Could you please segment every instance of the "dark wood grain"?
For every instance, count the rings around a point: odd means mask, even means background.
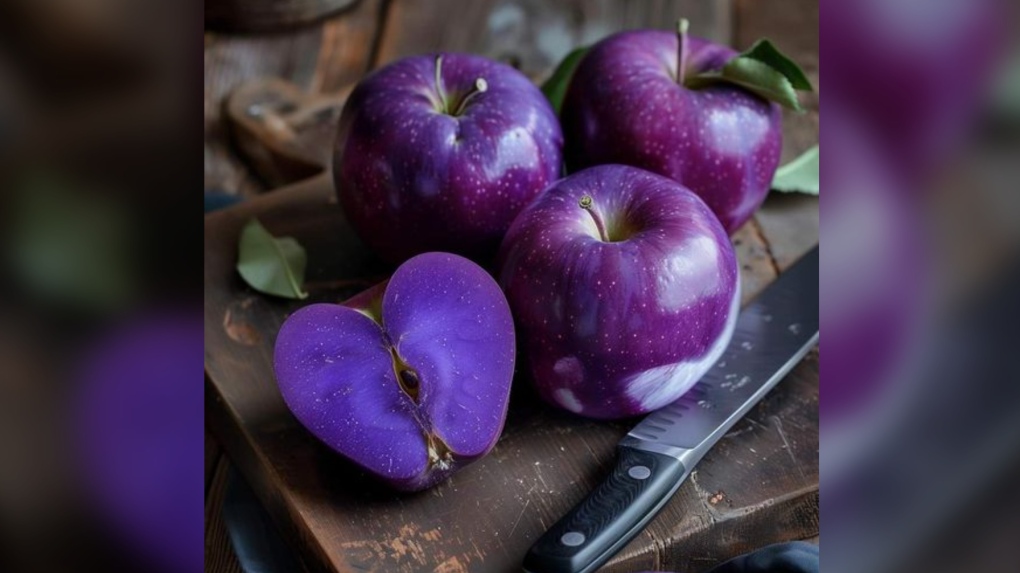
[[[205,0],[205,26],[211,29],[250,32],[259,32],[276,31],[315,21],[329,14],[349,8],[360,0]]]
[[[540,0],[480,0],[469,2],[450,0],[423,2],[419,0],[392,0],[381,40],[377,64],[383,64],[404,56],[441,50],[477,53],[513,63],[532,78],[541,79],[574,47],[590,44],[616,31],[640,28],[675,29],[675,21],[682,15],[690,20],[692,33],[725,42],[730,40],[730,3],[725,1],[674,0],[617,1],[613,0],[574,0],[551,2]],[[456,24],[451,26],[451,18],[456,18]]]
[[[755,0],[735,0],[733,19],[734,29],[733,43],[736,48],[745,49],[761,38],[768,38],[782,51],[802,67],[815,89],[813,93],[801,93],[800,98],[806,110],[803,114],[784,110],[784,143],[782,160],[785,164],[811,146],[818,143],[819,115],[819,49],[818,0],[789,0],[780,4]]]
[[[248,165],[263,179],[277,186],[281,186],[314,176],[324,171],[331,161],[337,121],[348,94],[348,89],[326,95],[308,94],[292,83],[276,78],[259,78],[245,82],[232,91],[224,105],[225,117],[237,148],[248,160]]]
[[[205,547],[205,565],[204,569],[206,573],[242,573],[243,571],[232,548],[230,539],[223,519],[221,510],[226,491],[229,463],[226,458],[219,458],[215,466],[207,493],[205,519],[206,524]]]
[[[204,448],[205,469],[204,474],[204,491],[209,492],[222,454],[220,446],[211,433],[206,429],[205,433]]]
[[[254,175],[240,155],[235,152],[226,123],[222,119],[224,98],[242,83],[256,78],[274,77],[283,79],[310,93],[339,91],[353,83],[369,70],[383,7],[384,0],[361,0],[354,8],[324,22],[320,25],[300,28],[284,34],[242,35],[206,34],[205,43],[204,125],[205,141],[205,188],[247,196],[251,196],[267,189],[267,184]]]
[[[597,423],[557,412],[540,403],[523,378],[516,381],[506,429],[493,453],[432,490],[414,495],[397,495],[380,486],[318,442],[297,423],[281,400],[271,370],[272,345],[278,328],[288,314],[307,302],[338,301],[377,281],[388,269],[365,251],[347,225],[325,176],[209,216],[206,223],[206,363],[209,380],[210,425],[313,570],[425,571],[514,571],[530,543],[602,479],[612,463],[615,444],[628,428],[628,423]],[[665,567],[699,571],[748,547],[776,541],[808,537],[817,534],[817,364],[807,360],[707,457],[662,514],[606,567],[607,572]],[[258,295],[243,285],[233,269],[238,229],[250,216],[257,216],[273,234],[294,236],[309,249],[309,301],[289,302]],[[741,270],[746,285],[757,272],[774,272],[771,263]]]
[[[785,269],[795,262],[819,239],[819,199],[815,197],[796,193],[788,194],[775,192],[770,195],[754,217],[763,238],[767,240],[767,250],[778,269]]]
[[[776,4],[751,0],[735,0],[733,16],[733,43],[737,49],[746,49],[760,38],[767,38],[803,68],[814,88],[813,92],[801,92],[800,97],[805,111],[801,113],[784,110],[782,164],[791,161],[819,141],[820,86],[819,81],[819,10],[817,0],[791,0],[778,9]],[[797,194],[772,193],[756,213],[750,226],[741,232],[752,234],[752,243],[743,245],[753,260],[758,260],[762,254],[773,263],[775,272],[785,269],[807,251],[819,235],[818,198]],[[734,240],[741,241],[742,237],[739,232]]]
[[[366,252],[344,221],[327,175],[323,174],[206,218],[206,315],[207,417],[211,431],[272,513],[282,531],[311,569],[326,571],[517,571],[526,548],[555,520],[589,492],[611,468],[615,445],[630,424],[588,422],[541,405],[524,378],[516,379],[506,429],[493,453],[431,491],[399,496],[378,485],[316,441],[289,415],[275,386],[271,368],[272,345],[280,324],[290,312],[307,302],[341,300],[382,278],[389,270]],[[223,98],[240,84],[265,75],[283,78],[308,94],[341,92],[373,67],[405,55],[441,49],[477,52],[514,62],[538,80],[574,45],[588,43],[619,29],[639,27],[671,28],[678,14],[691,18],[694,33],[747,45],[757,36],[768,35],[804,65],[817,86],[817,31],[791,30],[817,17],[817,7],[798,8],[783,16],[766,3],[738,0],[731,15],[730,2],[573,0],[553,3],[533,1],[361,0],[357,7],[319,25],[274,35],[244,36],[206,35],[206,186],[251,196],[269,188],[231,141],[222,116]],[[818,535],[817,354],[811,355],[711,452],[660,515],[607,565],[605,572],[659,569],[702,572],[723,559],[771,542]],[[732,237],[740,259],[745,303],[818,241],[817,198],[772,194],[755,217]],[[295,236],[309,248],[308,301],[288,303],[247,290],[234,271],[237,231],[250,216],[258,216],[274,234]],[[817,95],[805,101],[810,112],[784,119],[784,162],[818,141]],[[220,532],[206,531],[216,573],[236,571]],[[208,507],[218,504],[216,472],[209,488]],[[206,467],[220,467],[215,451]]]

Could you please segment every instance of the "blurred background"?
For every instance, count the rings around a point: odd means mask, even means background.
[[[202,245],[199,189],[200,37],[203,25],[201,7],[172,2],[105,0],[38,2],[11,0],[0,5],[0,571],[197,571],[202,567],[203,425],[201,278]]]
[[[804,67],[816,89],[807,113],[784,118],[784,163],[819,140],[819,37],[827,64],[826,154],[821,195],[823,354],[821,404],[822,533],[826,571],[1014,571],[1020,552],[1020,495],[1012,487],[1020,476],[1020,157],[1020,54],[1017,3],[1006,0],[741,0],[439,1],[417,0],[296,0],[291,2],[208,0],[204,7],[165,0],[7,0],[0,13],[0,571],[199,571],[239,570],[218,516],[229,463],[204,428],[201,324],[202,238],[198,188],[208,210],[317,174],[337,107],[354,82],[371,69],[405,55],[441,49],[478,52],[510,63],[540,82],[567,52],[623,28],[672,28],[679,14],[691,19],[692,33],[744,47],[766,35]],[[321,97],[321,113],[293,118],[284,106],[251,107],[273,98]],[[198,105],[202,105],[202,166],[198,165]],[[298,91],[258,81],[279,77]]]
[[[1020,231],[1020,122],[1020,57],[1018,3],[998,0],[823,2],[820,17],[828,89],[821,201],[823,363],[820,401],[822,506],[826,571],[1013,571],[1020,549],[1006,540],[1020,536],[1020,496],[1014,488],[1020,469],[1020,370],[1014,349],[1020,348]]]

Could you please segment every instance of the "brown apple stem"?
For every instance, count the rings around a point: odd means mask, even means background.
[[[593,200],[591,196],[585,195],[580,199],[579,204],[580,207],[588,212],[595,224],[601,238],[605,242],[610,242],[605,226],[601,218],[593,208]]]
[[[443,57],[442,54],[437,54],[435,62],[435,86],[440,99],[443,112],[448,112],[448,103],[442,81],[441,73],[442,67],[442,61]]]
[[[460,116],[469,101],[479,94],[486,92],[488,88],[486,80],[483,78],[477,78],[474,84],[474,88],[460,101],[456,111],[451,115]]]
[[[689,23],[686,18],[680,18],[677,23],[678,42],[677,85],[684,85],[684,78],[688,53],[688,39],[687,34]]]

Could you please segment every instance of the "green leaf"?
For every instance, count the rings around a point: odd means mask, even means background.
[[[776,171],[771,185],[771,189],[784,192],[800,192],[815,195],[819,194],[820,165],[819,154],[819,146],[815,145],[794,160],[782,166]]]
[[[685,79],[684,83],[686,87],[693,89],[724,83],[740,86],[764,98],[796,111],[802,111],[795,91],[813,91],[812,86],[803,71],[791,60],[783,54],[769,41],[763,39],[755,43],[750,49],[728,61],[721,70],[705,72]]]
[[[275,238],[254,218],[245,225],[240,235],[239,246],[239,259],[236,268],[246,283],[259,292],[286,298],[303,299],[309,295],[302,288],[307,260],[305,249],[292,237]]]
[[[762,39],[755,43],[751,48],[740,55],[763,63],[781,73],[791,84],[794,89],[802,91],[814,91],[810,82],[798,65],[782,53],[767,39]]]
[[[721,83],[726,83],[739,86],[768,100],[773,101],[795,111],[800,111],[801,109],[796,93],[790,81],[781,73],[770,66],[755,59],[739,56],[729,61],[720,71],[707,72],[685,79],[685,85],[691,89],[695,89]]]
[[[555,112],[559,115],[564,98],[575,70],[577,66],[589,50],[590,45],[573,50],[564,58],[550,77],[541,85],[541,90],[550,102]]]

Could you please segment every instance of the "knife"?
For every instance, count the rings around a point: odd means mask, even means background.
[[[790,371],[819,340],[819,250],[817,246],[783,274],[739,314],[731,342],[717,363],[692,389],[675,402],[646,416],[619,442],[616,465],[607,479],[549,530],[529,549],[524,561],[525,573],[590,573],[602,565],[646,526],[678,489],[707,451]]]

